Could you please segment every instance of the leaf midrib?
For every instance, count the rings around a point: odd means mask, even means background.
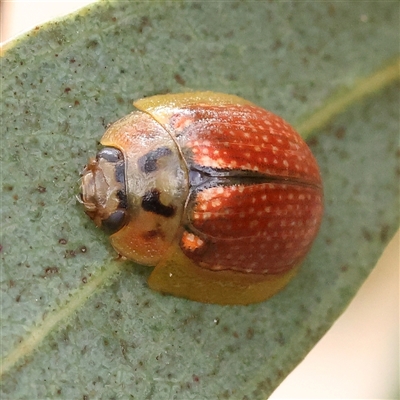
[[[119,261],[112,262],[99,273],[93,275],[91,279],[84,285],[76,291],[64,305],[46,316],[42,323],[37,325],[19,344],[16,348],[9,353],[2,361],[0,367],[0,379],[17,363],[36,349],[44,339],[52,330],[63,322],[67,321],[70,316],[78,309],[100,288],[113,277],[114,279],[120,271],[125,267],[126,263]]]
[[[400,57],[390,63],[384,66],[365,78],[358,80],[353,86],[339,92],[326,100],[325,105],[304,119],[302,123],[296,124],[296,128],[304,139],[308,137],[313,133],[327,125],[330,120],[337,115],[343,112],[349,106],[379,91],[400,78]]]

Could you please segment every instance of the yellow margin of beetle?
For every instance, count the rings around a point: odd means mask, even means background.
[[[35,350],[47,335],[59,324],[63,321],[65,321],[95,293],[98,288],[103,287],[107,283],[112,283],[110,278],[114,278],[125,268],[126,263],[119,261],[112,262],[98,274],[94,275],[82,288],[77,290],[65,304],[61,307],[48,314],[42,323],[37,325],[19,344],[16,348],[9,353],[0,363],[0,379],[16,364]],[[349,105],[377,91],[382,89],[400,78],[400,57],[392,63],[382,68],[371,75],[361,80],[349,90],[341,91],[324,107],[312,114],[302,123],[297,126],[297,130],[305,137],[309,136],[312,132],[318,130],[328,123],[328,121],[341,112]]]

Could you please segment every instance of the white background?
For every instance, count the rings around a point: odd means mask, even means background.
[[[349,307],[320,342],[314,348],[300,365],[293,371],[273,394],[271,399],[394,399],[399,398],[399,239],[399,231],[387,248],[380,261]],[[64,15],[91,2],[90,0],[82,1],[49,1],[45,2],[29,1],[1,1],[1,43],[24,31],[30,29],[52,18]]]

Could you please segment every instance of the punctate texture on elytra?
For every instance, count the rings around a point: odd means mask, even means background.
[[[97,225],[109,231],[111,243],[118,253],[138,263],[155,267],[149,279],[149,286],[158,291],[202,302],[224,304],[247,304],[265,300],[283,288],[294,275],[310,248],[319,228],[323,212],[323,191],[318,165],[308,146],[293,128],[280,117],[236,96],[210,92],[197,92],[155,96],[134,102],[137,110],[110,126],[100,141],[104,147],[87,165],[82,174],[81,200],[87,213]]]

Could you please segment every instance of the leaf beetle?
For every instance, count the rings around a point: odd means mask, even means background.
[[[86,212],[98,226],[110,232],[111,244],[119,254],[138,263],[155,267],[147,282],[153,290],[201,302],[221,304],[248,304],[263,301],[281,290],[295,274],[317,234],[323,213],[323,189],[318,165],[308,146],[294,129],[280,117],[237,96],[211,92],[196,92],[153,96],[134,102],[137,110],[111,125],[101,139],[102,148],[82,171],[80,200]]]

